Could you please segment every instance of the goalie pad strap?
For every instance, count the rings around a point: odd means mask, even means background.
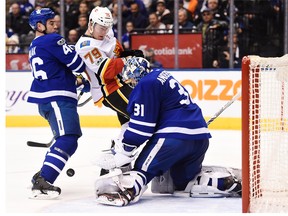
[[[140,192],[143,186],[146,185],[147,179],[146,181],[146,177],[141,173],[136,171],[130,171],[125,173],[124,172],[123,177],[121,183],[125,188],[133,188],[134,190],[135,195],[138,195]]]
[[[127,189],[125,189],[122,185],[120,181],[119,176],[113,176],[112,178],[116,185],[118,186],[122,193],[120,194],[123,195],[125,198],[126,199],[128,200],[129,203],[132,199],[132,198],[130,194]]]

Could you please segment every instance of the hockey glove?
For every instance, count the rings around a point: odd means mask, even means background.
[[[120,57],[124,57],[131,56],[140,57],[144,58],[144,55],[142,50],[124,50],[120,55]]]
[[[79,74],[77,75],[76,76],[76,83],[77,89],[78,87],[80,91],[83,92],[90,92],[91,86],[90,87],[90,82],[86,79],[80,74]]]

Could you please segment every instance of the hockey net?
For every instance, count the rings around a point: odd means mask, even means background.
[[[257,56],[245,56],[242,60],[242,158],[243,192],[242,196],[243,208],[243,212],[288,212],[288,55],[277,58],[265,58]]]

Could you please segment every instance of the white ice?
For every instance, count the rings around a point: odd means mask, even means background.
[[[60,214],[65,213],[97,213],[113,215],[130,213],[139,214],[147,213],[152,214],[159,213],[172,214],[185,213],[189,214],[194,213],[242,213],[242,202],[241,198],[199,198],[177,197],[169,195],[157,194],[152,194],[149,188],[144,194],[141,200],[136,204],[124,207],[117,207],[100,205],[95,202],[94,185],[94,180],[99,174],[99,169],[93,163],[98,152],[109,147],[111,139],[118,134],[120,128],[83,128],[83,135],[79,140],[79,145],[78,149],[68,162],[54,185],[61,187],[62,192],[59,198],[55,200],[34,200],[28,199],[31,184],[30,181],[33,174],[39,170],[42,164],[47,148],[42,148],[28,147],[25,143],[29,140],[43,142],[49,142],[52,137],[50,128],[6,128],[6,183],[5,212],[19,214],[26,213],[30,215],[32,213],[56,213]],[[204,165],[218,165],[239,168],[241,168],[241,131],[225,130],[211,130],[212,137],[210,141],[210,146],[208,150],[204,161]],[[66,176],[66,170],[71,167],[75,170],[75,175],[71,177]]]

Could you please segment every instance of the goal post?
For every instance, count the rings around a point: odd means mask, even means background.
[[[242,179],[242,212],[276,212],[288,212],[288,54],[281,57],[275,57],[267,58],[256,56],[245,56],[242,60]]]

